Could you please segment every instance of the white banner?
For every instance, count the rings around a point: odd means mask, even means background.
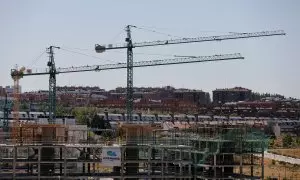
[[[102,150],[102,163],[100,163],[104,166],[121,166],[121,151],[120,147],[103,147]]]

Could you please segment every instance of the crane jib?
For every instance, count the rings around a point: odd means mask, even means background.
[[[170,40],[160,41],[147,42],[133,43],[133,47],[145,47],[149,46],[166,45],[174,44],[193,43],[198,42],[215,41],[230,40],[237,39],[250,38],[266,36],[286,35],[286,33],[284,33],[284,31],[279,30],[281,31],[268,32],[252,33],[240,33],[231,35],[213,36],[206,37],[192,38],[186,38]]]
[[[214,61],[234,60],[235,59],[245,59],[238,53],[234,53],[236,54],[225,54],[221,55],[205,56],[194,57],[182,58],[167,59],[161,60],[141,61],[132,63],[134,64],[131,66],[135,68],[140,67],[161,66],[179,64],[196,63]],[[127,63],[118,63],[114,64],[97,65],[89,66],[81,66],[77,67],[61,68],[57,68],[56,70],[56,74],[73,73],[75,72],[100,71],[118,69],[123,69],[127,68]],[[44,75],[49,75],[50,73],[47,68],[45,72],[28,73],[30,74],[23,74],[23,76]]]
[[[191,43],[199,42],[216,41],[229,40],[238,39],[253,38],[258,37],[269,36],[286,35],[286,33],[282,30],[276,30],[274,31],[266,31],[250,33],[236,33],[227,35],[213,36],[202,37],[190,38],[172,39],[168,40],[150,41],[134,43],[132,44],[132,48],[139,47],[155,46],[164,45],[178,44]],[[99,51],[100,50],[102,51],[116,49],[122,49],[127,48],[126,44],[122,45],[110,45],[107,47],[99,45],[96,45],[95,49]]]

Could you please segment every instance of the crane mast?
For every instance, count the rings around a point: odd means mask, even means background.
[[[126,40],[127,44],[127,83],[126,102],[127,118],[126,120],[131,122],[132,121],[133,103],[133,47],[131,35],[131,27],[129,24],[126,28],[127,36]]]
[[[54,58],[54,54],[53,49],[55,48],[59,49],[60,48],[55,46],[51,46],[47,49],[48,51],[49,56],[49,60],[47,64],[47,65],[49,68],[49,105],[49,123],[52,124],[54,123],[56,116],[55,117],[56,111],[56,70]]]

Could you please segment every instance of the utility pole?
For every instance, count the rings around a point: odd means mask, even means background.
[[[133,102],[133,48],[131,36],[131,25],[127,25],[129,26],[126,26],[127,38],[126,37],[127,47],[127,91],[126,95],[127,95],[126,101],[127,119],[127,123],[130,122],[132,122]]]
[[[49,56],[49,60],[47,64],[47,65],[49,68],[49,76],[50,74],[49,83],[49,124],[53,124],[55,123],[56,115],[55,116],[56,112],[56,70],[55,65],[53,48],[61,49],[60,48],[55,46],[51,46],[47,49],[48,51]]]

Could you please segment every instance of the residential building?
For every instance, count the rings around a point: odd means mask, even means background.
[[[213,103],[216,104],[223,104],[227,102],[231,102],[246,101],[251,99],[251,90],[245,88],[239,87],[233,87],[235,88],[218,89],[214,90],[213,93]]]
[[[205,92],[201,90],[195,90],[183,89],[179,89],[174,91],[174,98],[179,99],[177,100],[182,100],[192,102],[197,104],[198,105],[206,105],[210,103],[210,100],[209,93]]]

